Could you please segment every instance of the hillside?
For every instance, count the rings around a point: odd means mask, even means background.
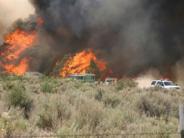
[[[0,80],[0,135],[12,135],[10,134],[19,135],[25,135],[32,134],[30,135],[51,134],[83,134],[90,133],[94,134],[99,133],[147,133],[178,132],[178,106],[180,102],[184,102],[184,93],[180,91],[168,91],[157,89],[139,89],[135,82],[127,79],[121,80],[115,85],[111,86],[107,86],[103,84],[84,83],[68,79],[47,77],[40,74],[32,74],[30,73],[22,77],[1,75]]]

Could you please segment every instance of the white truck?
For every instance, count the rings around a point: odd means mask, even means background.
[[[167,90],[172,89],[181,89],[181,87],[175,84],[171,81],[165,80],[154,80],[153,82],[152,80],[151,87],[157,87],[165,89],[169,89]]]

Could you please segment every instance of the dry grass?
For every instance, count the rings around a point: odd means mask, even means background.
[[[165,91],[157,89],[139,89],[133,81],[127,80],[122,80],[115,86],[95,85],[97,84],[84,83],[66,79],[42,77],[28,77],[4,76],[0,78],[0,107],[3,107],[0,112],[1,113],[0,122],[0,134],[39,134],[40,132],[61,134],[82,133],[101,133],[118,132],[122,133],[161,132],[177,132],[178,126],[178,107],[179,103],[184,102],[184,93],[177,91]],[[24,115],[26,114],[29,118]]]

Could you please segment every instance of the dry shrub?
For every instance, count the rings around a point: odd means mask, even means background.
[[[122,100],[120,95],[118,93],[111,91],[113,92],[109,91],[111,92],[106,92],[102,90],[98,92],[97,91],[97,95],[95,97],[96,100],[97,98],[102,101],[105,107],[110,108],[116,108],[119,104],[120,106],[121,100]]]
[[[54,119],[56,119],[54,117],[55,115],[54,114],[50,112],[45,109],[43,110],[45,111],[41,111],[43,112],[39,114],[39,120],[37,122],[37,126],[40,128],[50,130],[54,128],[55,124],[56,123]]]
[[[121,90],[128,88],[133,88],[137,87],[137,83],[133,80],[129,79],[121,79],[123,80],[119,80],[116,85],[116,90],[120,91]]]
[[[37,121],[37,126],[43,129],[51,130],[61,125],[62,127],[62,123],[70,118],[71,114],[69,106],[67,104],[69,103],[61,97],[60,98],[57,94],[56,96],[51,97],[48,102],[43,104],[41,107],[42,109],[40,113],[39,112],[39,117]]]
[[[75,120],[75,124],[76,128],[80,130],[81,129],[85,128],[85,126],[88,130],[89,131],[95,131],[95,130],[102,120],[104,116],[104,111],[102,105],[98,103],[93,100],[87,99],[82,99],[80,103],[80,105],[76,112]]]
[[[125,113],[119,109],[114,109],[110,108],[112,109],[106,109],[106,113],[102,123],[101,125],[103,126],[104,131],[108,131],[109,130],[113,131],[114,130],[118,130],[122,129],[127,125],[126,122],[126,121],[123,114]]]
[[[11,109],[11,111],[5,115],[4,113],[4,116],[1,116],[0,121],[0,134],[3,133],[1,136],[4,135],[4,137],[12,137],[12,135],[17,135],[24,134],[28,127],[28,120],[24,118],[23,119],[22,112],[22,111],[18,109]]]
[[[178,103],[184,101],[184,94],[181,92],[167,91],[163,91],[159,89],[146,89],[142,90],[137,88],[134,81],[125,79],[120,81],[114,86],[98,85],[78,82],[70,79],[59,79],[46,77],[30,79],[22,79],[15,76],[1,79],[0,80],[4,86],[1,94],[0,103],[3,105],[5,101],[5,96],[9,97],[7,101],[9,106],[11,110],[6,111],[5,108],[1,111],[11,113],[10,117],[14,118],[7,119],[8,125],[4,127],[0,116],[0,129],[5,127],[7,135],[14,133],[23,131],[28,134],[30,132],[35,135],[47,134],[57,132],[62,138],[66,135],[75,133],[79,134],[84,133],[116,133],[131,133],[138,132],[136,133],[153,132],[177,132],[178,124]],[[15,113],[11,111],[13,109],[17,112],[26,109],[30,109],[31,99],[34,99],[34,108],[31,108],[31,111],[29,120],[25,119],[22,114],[18,115],[24,119],[22,119],[15,115]],[[32,86],[36,84],[35,91],[38,91],[38,93],[33,92]],[[40,93],[41,88],[45,93]],[[15,121],[16,118],[19,122]]]
[[[95,100],[100,101],[102,101],[103,96],[104,92],[102,89],[98,89],[95,95]]]
[[[154,117],[166,117],[166,120],[169,116],[173,115],[173,116],[177,114],[176,112],[178,107],[177,106],[174,100],[169,96],[165,94],[161,93],[156,93],[153,92],[146,94],[141,97],[137,105],[141,113],[145,113],[147,116]]]
[[[108,97],[104,98],[104,104],[106,107],[110,107],[114,108],[118,106],[119,105],[121,101],[120,101],[119,97],[118,97],[114,95],[113,97]]]
[[[59,138],[67,138],[71,136],[72,133],[73,135],[73,132],[71,128],[63,127],[59,129],[58,128],[57,134]]]

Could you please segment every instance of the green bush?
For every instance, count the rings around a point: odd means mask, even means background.
[[[45,93],[52,93],[54,88],[53,85],[48,82],[46,82],[42,84],[41,87],[41,91]]]
[[[56,80],[52,78],[46,78],[48,77],[44,78],[42,83],[41,86],[41,91],[45,93],[52,93],[56,92],[57,85],[57,81]]]
[[[26,90],[24,86],[21,84],[20,83],[12,85],[9,89],[9,94],[8,92],[7,100],[9,107],[11,106],[18,107],[24,110],[25,116],[28,117],[28,113],[29,113],[32,107],[32,100],[26,92]]]

